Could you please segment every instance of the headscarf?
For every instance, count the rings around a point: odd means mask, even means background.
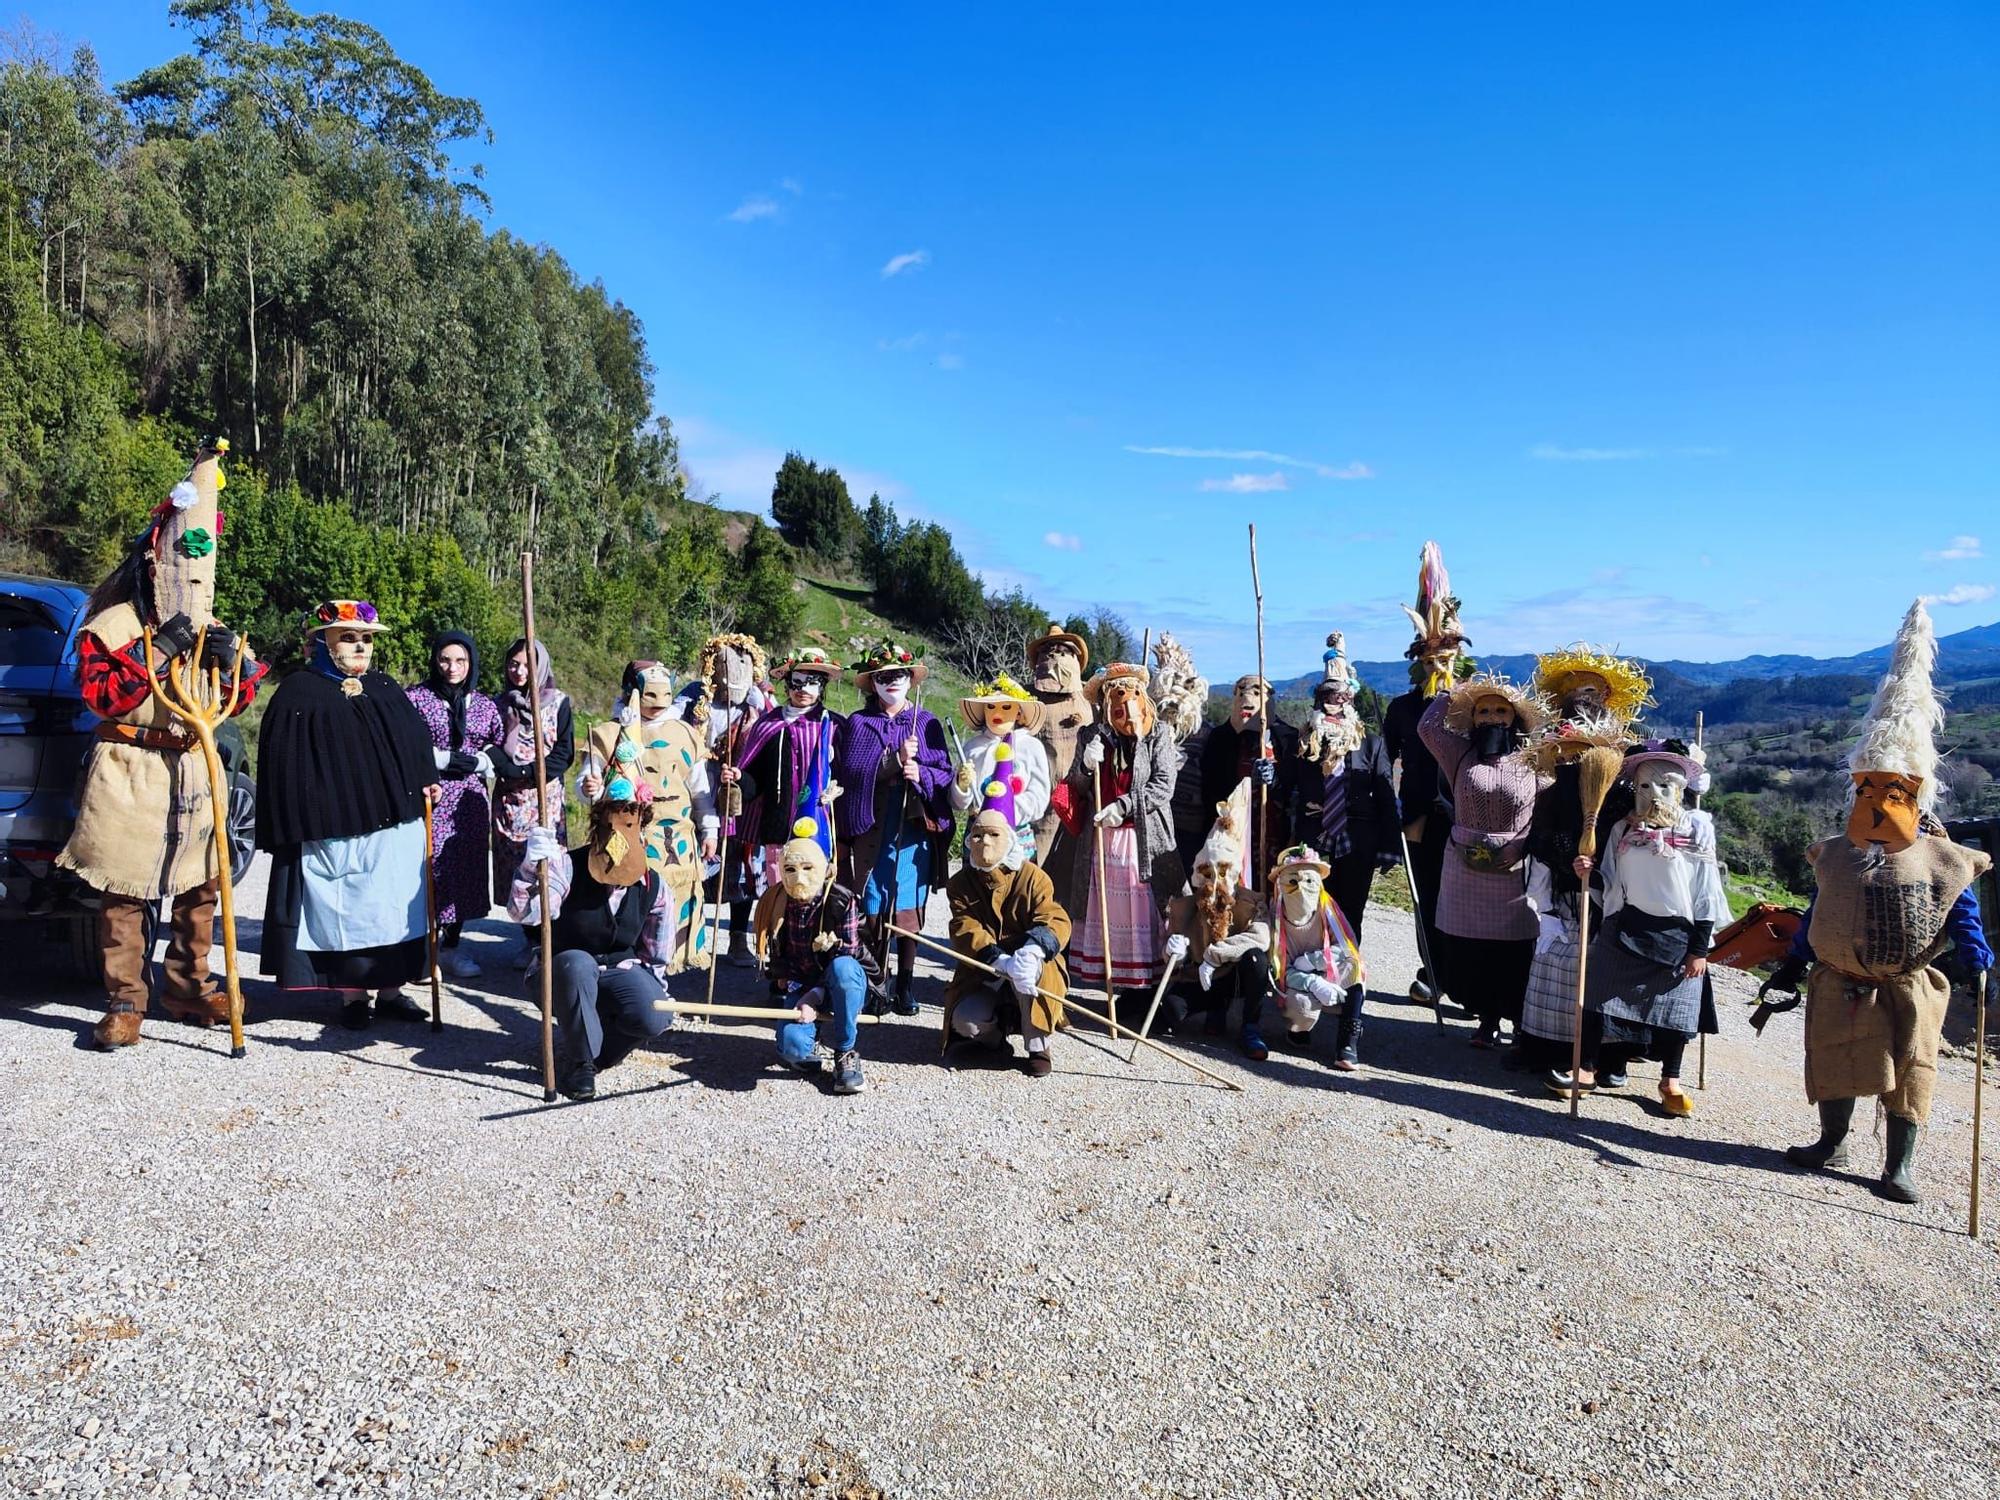
[[[503,728],[502,753],[516,764],[533,766],[536,744],[530,733],[531,703],[528,687],[508,684],[498,698]],[[547,648],[538,640],[534,644],[531,668],[539,693],[542,718],[543,750],[549,749],[566,697],[556,688]],[[529,643],[523,638],[515,640],[503,657],[503,662],[524,651]]]
[[[449,729],[447,749],[457,751],[464,745],[467,705],[470,696],[477,686],[479,659],[477,648],[471,637],[462,631],[446,630],[434,637],[429,646],[429,667],[428,688],[447,706]],[[446,680],[438,666],[438,657],[444,647],[454,644],[461,646],[468,653],[469,665],[465,680],[455,684]]]

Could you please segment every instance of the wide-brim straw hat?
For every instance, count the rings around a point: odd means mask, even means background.
[[[1128,680],[1135,682],[1141,692],[1146,692],[1150,685],[1150,674],[1147,668],[1139,664],[1114,662],[1102,669],[1084,683],[1083,692],[1089,702],[1094,706],[1101,706],[1102,694],[1105,688],[1115,681]]]
[[[985,730],[984,707],[1010,704],[1019,711],[1021,727],[1031,732],[1038,730],[1044,718],[1044,705],[1030,693],[1002,672],[992,683],[977,684],[973,693],[959,700],[960,711],[968,725],[976,732]]]
[[[367,634],[377,633],[390,628],[381,621],[373,603],[361,600],[335,599],[323,602],[308,613],[303,623],[303,632],[308,635],[330,630],[352,630]]]
[[[927,679],[928,671],[923,661],[904,648],[878,648],[867,657],[851,666],[856,687],[864,694],[872,694],[874,674],[884,671],[907,671],[910,675],[913,688]],[[887,654],[889,649],[893,649],[896,654]]]
[[[842,675],[842,668],[818,648],[805,648],[779,664],[773,676],[780,681],[796,672],[815,674],[829,680],[836,680]]]
[[[1090,659],[1089,645],[1084,638],[1051,622],[1044,634],[1029,642],[1026,651],[1027,658],[1031,664],[1043,649],[1053,644],[1068,644],[1078,653],[1082,670],[1088,671]]]
[[[1311,868],[1317,871],[1323,881],[1331,873],[1331,866],[1310,846],[1301,844],[1285,849],[1278,855],[1269,877],[1271,885],[1275,887],[1286,873],[1294,869]]]
[[[1545,711],[1530,689],[1500,676],[1479,673],[1452,688],[1444,718],[1446,728],[1455,734],[1468,734],[1473,726],[1473,714],[1476,703],[1485,698],[1500,698],[1515,710],[1517,726],[1524,731],[1532,731],[1544,721]]]
[[[1626,723],[1653,704],[1650,677],[1638,662],[1588,644],[1575,644],[1538,656],[1533,682],[1538,694],[1552,701],[1559,700],[1578,676],[1593,676],[1605,685],[1605,710]]]

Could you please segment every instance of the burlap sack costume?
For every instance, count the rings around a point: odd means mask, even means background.
[[[1817,962],[1809,980],[1805,1024],[1805,1078],[1809,1101],[1877,1096],[1890,1113],[1922,1125],[1927,1119],[1936,1082],[1936,1060],[1950,985],[1934,962],[1951,946],[1943,925],[1954,903],[1992,863],[1988,856],[1932,834],[1899,852],[1883,854],[1857,848],[1846,837],[1826,840],[1808,851],[1818,883],[1808,938]]]

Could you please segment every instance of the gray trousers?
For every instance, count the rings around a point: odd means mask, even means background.
[[[569,950],[556,955],[552,977],[552,1012],[558,1028],[558,1058],[570,1067],[586,1059],[605,1069],[624,1059],[643,1042],[672,1028],[675,1013],[655,1008],[653,1002],[665,997],[665,988],[651,970],[639,964],[629,969],[602,969],[594,955],[580,950]]]

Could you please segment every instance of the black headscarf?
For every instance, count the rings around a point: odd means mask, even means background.
[[[464,746],[467,706],[470,694],[478,688],[479,658],[476,645],[470,636],[459,630],[446,630],[434,637],[429,646],[429,689],[447,706],[449,730],[447,750],[456,751]],[[438,656],[444,647],[453,644],[461,645],[469,656],[469,667],[465,679],[457,684],[447,682],[438,666]]]

